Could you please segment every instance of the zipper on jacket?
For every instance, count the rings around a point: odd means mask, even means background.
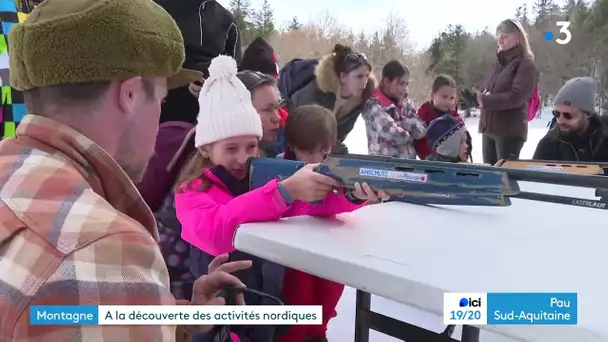
[[[601,141],[598,141],[597,147],[593,148],[593,142],[592,144],[593,139],[592,139],[597,133],[598,135],[599,130],[596,130],[595,133],[594,131],[590,137],[589,143],[591,151],[592,151],[592,157],[595,157],[601,145]]]
[[[573,145],[563,140],[559,139],[558,142],[568,145],[572,150],[576,159],[576,161],[580,161],[578,155],[578,154],[576,150]]]
[[[204,0],[199,6],[198,13],[199,17],[200,37],[200,45],[203,46],[203,13],[205,9],[206,4],[212,0]]]
[[[589,144],[592,159],[596,155],[599,150],[599,147],[602,145],[599,142],[594,150],[593,145],[593,138],[597,133],[598,135],[598,130],[596,130],[590,135],[588,144]],[[580,161],[576,150],[573,145],[563,140],[559,139],[558,141],[561,143],[568,145],[573,150],[576,161]]]

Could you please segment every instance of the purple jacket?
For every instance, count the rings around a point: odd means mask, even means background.
[[[138,186],[138,188],[143,198],[153,212],[157,211],[176,181],[177,175],[189,153],[188,152],[194,148],[194,143],[190,144],[184,141],[195,126],[189,123],[178,121],[165,122],[160,124],[156,142],[155,151],[154,155],[151,159],[142,181]]]

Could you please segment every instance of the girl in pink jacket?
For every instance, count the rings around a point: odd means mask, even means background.
[[[358,185],[350,197],[335,194],[330,190],[340,185],[331,178],[314,172],[314,165],[308,165],[283,181],[273,180],[260,188],[248,192],[247,160],[258,155],[258,143],[262,136],[261,119],[252,105],[249,92],[236,76],[237,71],[236,62],[228,56],[219,56],[212,61],[209,70],[210,75],[204,84],[199,97],[200,110],[195,135],[195,147],[199,150],[178,177],[181,181],[175,195],[176,213],[182,227],[182,238],[205,254],[215,256],[225,253],[236,254],[232,241],[237,227],[242,224],[252,222],[276,221],[282,217],[299,215],[326,216],[354,210],[367,202],[379,200],[379,194],[374,193],[367,184]],[[243,281],[248,287],[260,290],[259,284],[251,283],[256,277],[245,277]],[[245,338],[261,340],[254,331]],[[309,202],[321,201],[320,205],[310,205]]]

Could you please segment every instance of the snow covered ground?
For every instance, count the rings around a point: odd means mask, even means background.
[[[441,318],[417,309],[389,300],[372,295],[372,310],[391,317],[435,331],[442,331],[445,327],[442,323]],[[344,342],[354,340],[355,305],[355,289],[347,287],[338,305],[338,316],[331,321],[328,330],[328,337],[329,341]],[[536,119],[529,123],[529,130],[528,139],[522,150],[520,158],[525,159],[531,158],[538,142],[546,133],[548,123],[552,117],[552,107],[543,108],[542,119]],[[346,141],[350,153],[367,154],[367,141],[364,121],[360,117]],[[475,162],[482,162],[481,145],[481,135],[477,134],[478,118],[467,118],[466,124],[473,137],[473,158]],[[480,338],[482,342],[511,342],[516,340],[482,330]],[[393,342],[398,340],[374,331],[370,331],[370,342]],[[453,336],[459,339],[461,330],[457,329]]]

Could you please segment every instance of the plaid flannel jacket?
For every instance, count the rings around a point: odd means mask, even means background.
[[[113,159],[91,140],[69,127],[47,118],[34,115],[26,115],[17,129],[16,137],[0,141],[0,341],[71,341],[147,342],[156,341],[175,341],[176,333],[174,326],[41,326],[29,324],[29,305],[171,305],[176,303],[170,293],[168,272],[157,244],[158,235],[154,218],[133,184]]]

